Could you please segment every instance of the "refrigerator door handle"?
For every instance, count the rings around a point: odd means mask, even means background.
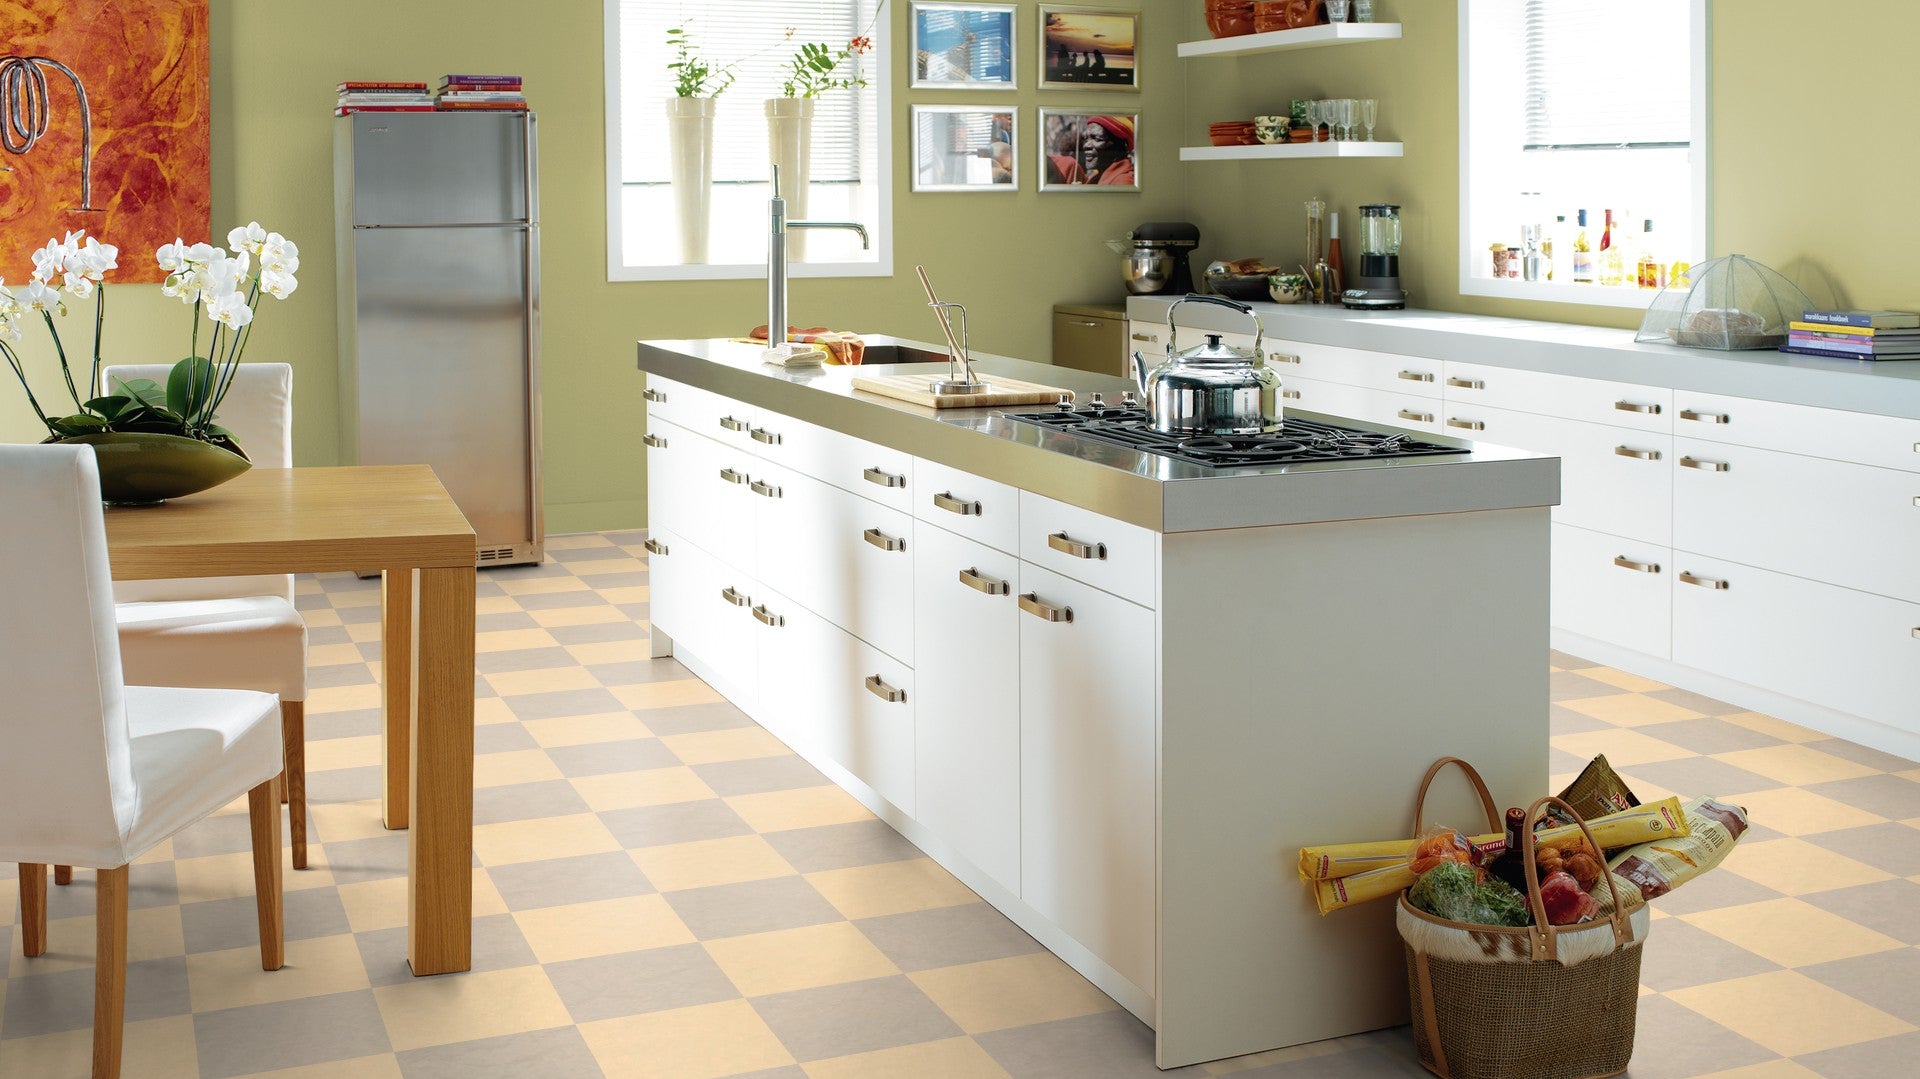
[[[422,223],[415,224],[403,223],[355,223],[351,227],[356,230],[423,230],[446,229],[516,229],[529,227],[534,222],[522,220],[522,221]]]
[[[525,114],[523,166],[526,198],[525,215],[525,234],[524,331],[526,355],[527,401],[527,427],[529,439],[528,499],[532,528],[531,542],[538,547],[544,545],[544,512],[541,477],[543,452],[542,445],[540,387],[538,244],[536,185],[537,181],[535,115],[530,111]]]

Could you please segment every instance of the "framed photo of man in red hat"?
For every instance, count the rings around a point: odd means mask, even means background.
[[[1140,11],[1118,10],[1040,4],[1039,11],[1041,35],[1040,88],[1138,91],[1139,85],[1137,54]]]
[[[1040,148],[1039,190],[1140,191],[1138,152],[1139,114],[1065,109],[1040,108],[1039,112]]]

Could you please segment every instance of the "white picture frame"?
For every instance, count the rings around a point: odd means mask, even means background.
[[[909,137],[912,147],[911,171],[913,192],[1013,192],[1019,189],[1019,109],[1013,105],[915,104],[910,111]]]
[[[1036,171],[1039,191],[1140,192],[1139,154],[1137,153],[1140,113],[1092,108],[1043,108],[1038,109]],[[1099,144],[1088,146],[1088,126],[1100,127]],[[1109,146],[1115,143],[1125,143],[1125,154],[1117,154]]]
[[[1015,4],[952,2],[945,0],[914,0],[909,15],[911,89],[959,89],[979,91],[1009,91],[1017,89],[1018,22]]]

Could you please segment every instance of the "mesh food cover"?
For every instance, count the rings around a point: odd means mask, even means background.
[[[1742,255],[1736,254],[1701,262],[1690,270],[1691,287],[1667,286],[1656,295],[1634,340],[1722,350],[1774,348],[1786,343],[1790,321],[1800,318],[1803,312],[1815,306],[1802,290],[1775,270]]]

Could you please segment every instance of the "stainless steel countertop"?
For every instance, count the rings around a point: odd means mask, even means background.
[[[1425,441],[1471,447],[1471,453],[1450,456],[1215,469],[1198,466],[1008,419],[1002,411],[1033,411],[1047,406],[936,410],[853,389],[854,375],[921,372],[940,365],[912,364],[786,369],[760,363],[761,347],[724,339],[639,341],[638,367],[647,372],[1155,530],[1172,532],[1547,506],[1559,501],[1559,459],[1421,432],[1408,433]],[[975,353],[977,371],[1073,390],[1080,399],[1097,390],[1116,400],[1134,384],[1125,379]],[[869,334],[869,345],[900,344],[933,351],[935,345]],[[1302,412],[1304,417],[1357,427],[1354,420]]]

